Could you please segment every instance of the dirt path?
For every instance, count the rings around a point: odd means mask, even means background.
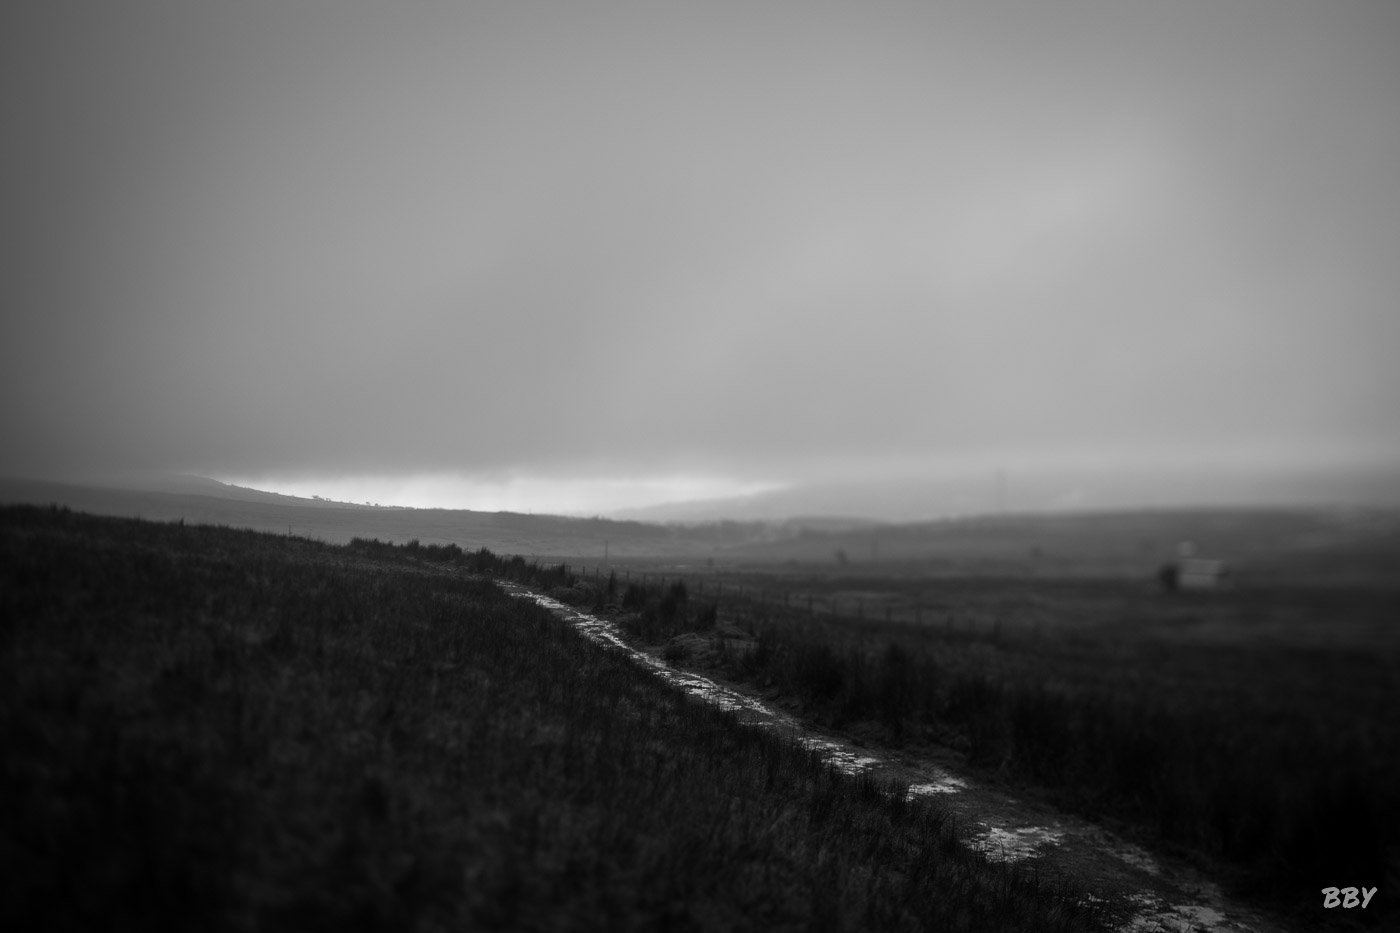
[[[849,774],[867,774],[908,784],[911,795],[937,796],[963,826],[967,844],[993,860],[1027,862],[1076,879],[1126,918],[1120,929],[1140,933],[1155,931],[1217,933],[1283,933],[1287,928],[1249,908],[1229,901],[1216,885],[1188,864],[1150,853],[1085,820],[982,784],[957,768],[955,753],[934,750],[916,755],[862,747],[848,739],[817,730],[773,706],[748,688],[668,665],[659,655],[660,649],[645,651],[630,647],[614,624],[517,585],[501,584],[508,592],[546,607],[594,641],[621,651],[690,695],[734,713],[749,725],[781,731],[797,742],[819,752],[833,766]]]

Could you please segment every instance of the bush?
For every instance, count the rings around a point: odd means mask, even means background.
[[[679,580],[671,585],[663,596],[657,608],[658,617],[664,625],[673,628],[679,623],[684,623],[687,600],[687,593],[684,583]]]
[[[630,610],[640,610],[647,604],[647,595],[645,590],[640,586],[634,583],[629,583],[622,600],[622,608]]]
[[[832,700],[839,694],[846,679],[846,667],[831,646],[825,643],[810,644],[802,643],[790,648],[794,680],[799,689],[812,698],[822,702]]]

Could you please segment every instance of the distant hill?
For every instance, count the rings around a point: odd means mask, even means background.
[[[894,475],[874,479],[801,482],[740,497],[666,504],[614,512],[615,517],[647,521],[699,521],[725,519],[781,523],[796,516],[844,516],[855,522],[902,523],[997,513],[1072,515],[1085,512],[1116,513],[1177,510],[1204,511],[1312,511],[1341,508],[1400,509],[1400,465],[1328,469],[1283,465],[1249,469],[1193,470],[1168,466],[1134,469],[1097,469],[1008,464],[1007,470],[935,469],[915,475]]]
[[[773,530],[757,524],[727,523],[689,528],[634,522],[497,512],[371,506],[295,497],[239,487],[200,477],[181,476],[123,481],[110,485],[83,485],[24,479],[0,479],[0,502],[64,506],[96,514],[230,526],[310,537],[341,544],[357,536],[402,543],[416,538],[424,543],[454,543],[471,550],[484,546],[500,553],[599,560],[606,554],[614,558],[693,557],[773,535]]]
[[[799,563],[844,567],[853,572],[918,572],[934,575],[967,573],[1144,576],[1176,557],[1182,544],[1189,543],[1198,555],[1222,559],[1240,573],[1262,575],[1296,574],[1315,579],[1400,583],[1400,512],[1379,510],[1184,509],[1090,513],[988,516],[802,534],[780,540],[739,545],[726,551],[728,561],[770,565]]]
[[[1347,509],[1195,509],[998,515],[897,524],[858,519],[816,517],[768,523],[727,521],[666,525],[636,521],[365,505],[300,498],[233,486],[201,477],[179,476],[101,486],[0,478],[0,503],[56,504],[90,513],[241,527],[304,536],[341,544],[359,536],[395,542],[454,543],[470,551],[483,546],[500,553],[601,563],[605,555],[613,561],[685,563],[712,559],[731,566],[804,566],[858,573],[1113,576],[1148,577],[1189,541],[1200,556],[1222,559],[1241,574],[1286,575],[1315,579],[1400,583],[1400,511]]]

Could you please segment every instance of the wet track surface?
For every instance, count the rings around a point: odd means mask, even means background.
[[[741,722],[756,728],[771,729],[816,752],[833,767],[849,775],[866,775],[907,785],[910,796],[934,796],[954,814],[967,845],[994,861],[1034,863],[1077,879],[1098,900],[1112,905],[1128,918],[1120,929],[1127,931],[1186,931],[1270,933],[1284,928],[1249,909],[1228,901],[1217,886],[1187,864],[1158,857],[1086,820],[981,784],[956,769],[954,752],[935,759],[865,748],[811,727],[738,686],[721,683],[691,671],[675,668],[660,658],[627,644],[614,624],[520,586],[502,584],[505,591],[545,607],[593,641],[623,653],[681,691],[735,715]]]

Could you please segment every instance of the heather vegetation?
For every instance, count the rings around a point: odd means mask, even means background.
[[[959,749],[985,777],[1039,790],[1059,806],[1135,828],[1140,837],[1211,859],[1235,893],[1295,909],[1319,879],[1345,876],[1395,892],[1400,861],[1400,665],[1400,590],[1384,579],[1367,586],[1309,586],[1305,580],[1167,597],[1145,581],[985,579],[939,582],[797,580],[748,576],[747,593],[769,592],[767,600],[724,598],[719,620],[754,634],[749,645],[714,636],[708,657],[731,679],[750,682],[814,722],[898,747],[934,743]],[[629,590],[621,605],[609,606],[603,590],[594,590],[594,609],[621,612],[620,625],[640,642],[687,644],[685,633],[714,629],[714,601],[691,600],[689,615],[665,608],[686,585],[674,581],[666,588]],[[809,615],[773,595],[793,586],[920,590],[923,624]],[[1397,916],[1393,895],[1367,913]],[[666,649],[667,658],[682,661],[692,653]]]
[[[0,921],[6,929],[180,928],[193,929],[962,929],[1082,930],[1105,920],[1068,886],[987,861],[962,847],[943,813],[892,788],[835,774],[813,755],[687,699],[627,661],[586,641],[545,611],[474,575],[486,571],[541,587],[586,592],[566,570],[446,546],[391,547],[368,539],[342,546],[231,529],[98,518],[55,509],[0,509],[0,639],[0,807],[5,863]],[[664,630],[700,622],[706,607],[674,587],[663,594],[631,594]],[[767,676],[809,677],[776,622],[764,619]],[[849,650],[831,648],[838,663],[830,715],[840,715]],[[625,601],[629,594],[599,585],[592,597]]]

